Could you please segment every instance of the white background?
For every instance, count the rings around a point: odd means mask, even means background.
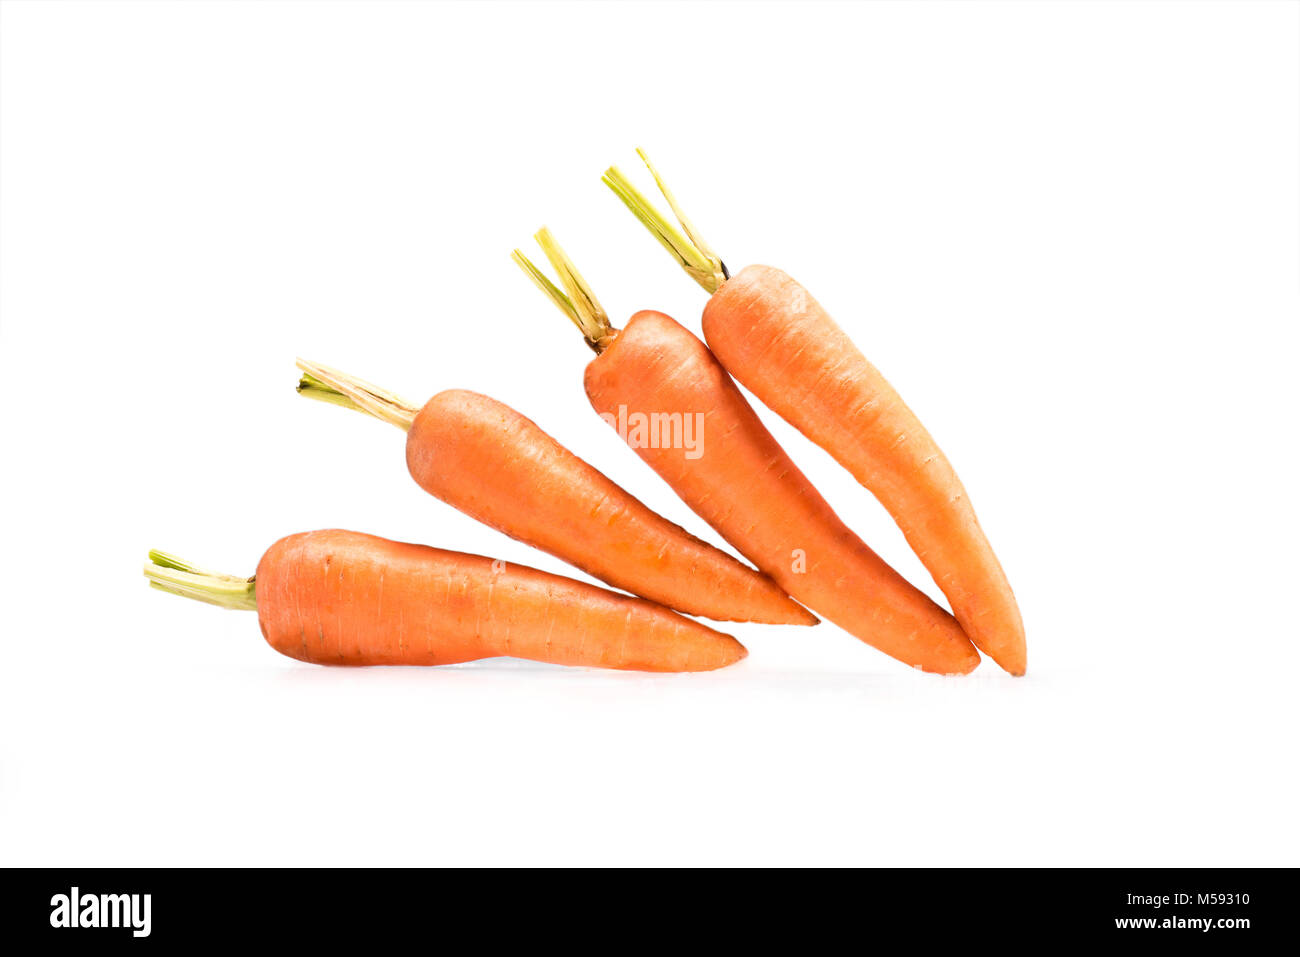
[[[1300,7],[1293,3],[571,5],[4,3],[2,33],[2,540],[0,572],[0,863],[48,865],[577,863],[1207,865],[1297,864],[1297,355],[1300,308]],[[1029,634],[1030,675],[1013,681],[989,663],[964,680],[914,674],[834,628],[734,627],[751,657],[721,674],[654,677],[492,662],[451,669],[328,670],[280,658],[261,641],[255,619],[158,594],[139,575],[150,545],[241,574],[282,534],[337,525],[575,573],[426,497],[405,473],[401,435],[379,422],[295,397],[296,354],[341,367],[420,401],[444,387],[472,387],[512,404],[663,513],[718,541],[590,410],[580,383],[589,350],[506,258],[548,223],[617,318],[655,306],[697,329],[704,297],[598,182],[613,160],[648,186],[635,146],[648,148],[701,229],[732,266],[779,264],[813,290],[919,413],[959,469],[1018,594]],[[849,522],[910,580],[939,596],[882,509],[825,455],[764,410],[775,433]]]

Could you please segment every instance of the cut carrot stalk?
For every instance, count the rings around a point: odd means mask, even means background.
[[[660,516],[517,411],[487,396],[464,390],[442,391],[420,408],[383,389],[326,366],[299,360],[303,375],[297,390],[305,396],[362,411],[407,431],[406,462],[411,475],[425,491],[496,530],[557,557],[612,585],[689,614],[720,620],[813,625],[818,619],[791,599],[771,579]]]
[[[1009,582],[980,525],[965,490],[947,458],[914,413],[817,301],[796,281],[775,267],[751,265],[729,279],[716,254],[705,244],[643,152],[638,150],[683,229],[684,236],[614,167],[607,171],[603,180],[711,296],[703,314],[703,331],[709,347],[729,372],[765,404],[830,454],[883,504],[947,598],[959,622],[977,647],[1013,675],[1026,670],[1026,641],[1020,612]]]
[[[326,530],[292,535],[274,544],[261,559],[255,577],[244,579],[200,570],[162,552],[151,552],[144,573],[154,588],[231,609],[256,610],[265,640],[280,653],[305,662],[330,665],[440,665],[503,656],[567,665],[647,671],[708,671],[744,659],[746,651],[736,640],[651,602],[529,568],[482,557],[392,541],[351,531]]]
[[[151,587],[184,597],[235,610],[253,610],[257,607],[254,581],[250,578],[241,578],[201,569],[165,552],[150,550],[145,572]]]
[[[535,237],[566,288],[548,297],[577,324],[598,356],[586,366],[585,387],[593,407],[696,513],[794,598],[869,644],[906,663],[938,673],[965,673],[977,666],[980,658],[953,618],[894,571],[848,529],[772,437],[706,345],[664,313],[637,312],[621,330],[614,329],[604,311],[586,305],[598,302],[549,232],[543,229]],[[621,426],[633,415],[677,417],[699,423],[699,455],[669,443],[646,442]],[[545,275],[517,249],[513,256],[535,283]]]

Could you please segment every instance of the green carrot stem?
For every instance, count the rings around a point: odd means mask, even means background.
[[[255,610],[257,606],[254,578],[245,579],[201,569],[165,552],[151,550],[148,555],[149,561],[144,568],[144,574],[149,580],[150,586],[169,593],[234,610]]]
[[[511,257],[530,279],[579,329],[590,347],[599,354],[616,332],[593,290],[547,228],[543,226],[534,237],[559,277],[563,290],[554,283],[518,249],[513,250]]]
[[[303,373],[296,390],[303,396],[363,412],[394,425],[405,431],[409,430],[420,408],[399,397],[365,381],[325,366],[298,359],[297,366]]]
[[[511,252],[511,258],[537,287],[548,298],[586,334],[582,320],[572,300],[560,289],[535,265],[518,248]]]
[[[714,293],[728,277],[725,265],[704,240],[677,202],[673,194],[643,150],[637,150],[680,226],[680,230],[646,198],[617,166],[611,166],[601,179],[676,260],[686,272],[710,294]]]
[[[308,373],[303,373],[297,387],[297,392],[305,397],[351,409],[355,411],[365,411],[345,395],[331,388],[324,383]]]

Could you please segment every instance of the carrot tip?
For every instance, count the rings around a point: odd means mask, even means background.
[[[1022,642],[1018,647],[1000,648],[995,651],[987,648],[981,648],[982,652],[996,663],[1003,671],[1014,677],[1024,676],[1027,666],[1026,650]]]
[[[724,660],[712,670],[718,670],[738,663],[748,657],[748,649],[737,641],[732,639],[735,645],[733,652],[733,656],[726,660]]]
[[[930,667],[922,665],[915,665],[916,669],[931,673],[953,677],[967,675],[974,671],[982,662],[982,658],[973,646],[967,645],[968,653],[963,655],[959,662],[947,662],[944,666],[936,667]]]
[[[803,606],[790,599],[790,603],[794,607],[787,608],[786,613],[779,617],[775,616],[758,619],[751,619],[762,623],[789,625],[799,627],[811,627],[821,624],[821,619]]]

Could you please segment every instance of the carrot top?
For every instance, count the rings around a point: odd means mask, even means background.
[[[326,366],[298,359],[296,364],[303,373],[296,390],[303,396],[363,412],[408,431],[420,409],[407,401],[375,385]]]
[[[677,202],[674,196],[643,150],[638,148],[637,152],[646,166],[680,226],[680,230],[649,201],[617,166],[611,166],[601,179],[679,263],[686,272],[711,295],[730,277],[725,264],[704,240]]]
[[[144,572],[151,587],[173,594],[235,610],[255,610],[257,606],[254,578],[245,578],[204,570],[165,552],[150,550]]]
[[[559,277],[564,289],[558,287],[518,249],[513,250],[511,257],[532,281],[582,332],[589,346],[599,355],[617,333],[591,287],[578,271],[574,264],[546,227],[542,227],[535,235],[536,240]]]

